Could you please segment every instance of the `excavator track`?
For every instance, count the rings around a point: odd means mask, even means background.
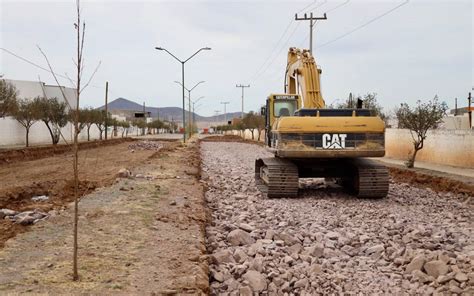
[[[367,159],[357,159],[353,161],[354,169],[354,175],[351,183],[353,192],[359,197],[364,198],[383,198],[387,196],[389,189],[389,173],[387,167],[375,161]]]
[[[255,181],[258,189],[270,198],[277,197],[295,197],[298,193],[298,168],[292,161],[287,160],[274,157],[272,158],[267,158],[257,159],[255,165]]]

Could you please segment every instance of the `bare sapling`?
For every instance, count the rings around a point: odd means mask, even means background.
[[[83,86],[82,81],[82,77],[84,66],[83,53],[85,37],[85,30],[86,26],[81,17],[80,0],[76,0],[76,12],[77,18],[74,24],[76,35],[76,58],[74,62],[76,74],[76,80],[75,82],[69,79],[76,91],[75,105],[71,106],[62,88],[60,87],[61,92],[64,99],[71,111],[74,131],[73,136],[73,167],[74,189],[74,207],[73,240],[73,281],[79,281],[78,266],[78,212],[79,190],[78,141],[78,137],[83,126],[80,122],[80,110],[79,106],[80,100],[80,95],[84,89],[88,86],[100,66],[100,61],[87,82]],[[51,72],[58,86],[60,86],[58,79],[45,53],[39,48],[45,59]]]

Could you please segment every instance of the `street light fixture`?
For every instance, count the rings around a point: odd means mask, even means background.
[[[206,97],[202,96],[200,97],[194,101],[193,100],[193,104],[196,103],[202,99]]]
[[[166,52],[179,62],[181,63],[182,67],[182,83],[181,81],[182,89],[182,95],[183,115],[183,128],[185,128],[185,98],[184,89],[185,91],[184,82],[184,64],[200,52],[200,51],[205,50],[211,50],[211,48],[209,47],[205,47],[201,48],[195,52],[195,53],[185,60],[181,60],[174,55],[166,49],[162,47],[155,47],[156,50],[164,51]],[[186,133],[184,130],[183,137],[183,141],[186,142]]]

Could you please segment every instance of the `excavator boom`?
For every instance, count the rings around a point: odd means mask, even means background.
[[[294,94],[301,93],[304,108],[308,108],[312,109],[325,107],[325,102],[322,96],[321,90],[320,75],[322,73],[321,69],[318,69],[314,59],[308,50],[301,50],[293,47],[289,49],[288,56],[288,60],[286,74],[286,79],[285,92],[289,94]]]

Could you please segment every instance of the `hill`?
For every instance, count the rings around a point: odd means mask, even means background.
[[[145,106],[145,111],[150,112],[152,117],[158,117],[162,119],[178,121],[182,120],[182,108],[178,107],[157,107]],[[109,110],[127,110],[142,111],[144,106],[137,103],[124,98],[117,98],[107,104]],[[205,117],[207,116],[202,116],[196,113],[192,113],[193,116],[195,116],[195,120],[199,122],[220,122],[224,121],[224,114],[213,116]],[[235,117],[240,117],[241,112],[232,112],[227,114],[227,119],[229,120]],[[106,106],[102,106],[97,109],[103,110]]]

